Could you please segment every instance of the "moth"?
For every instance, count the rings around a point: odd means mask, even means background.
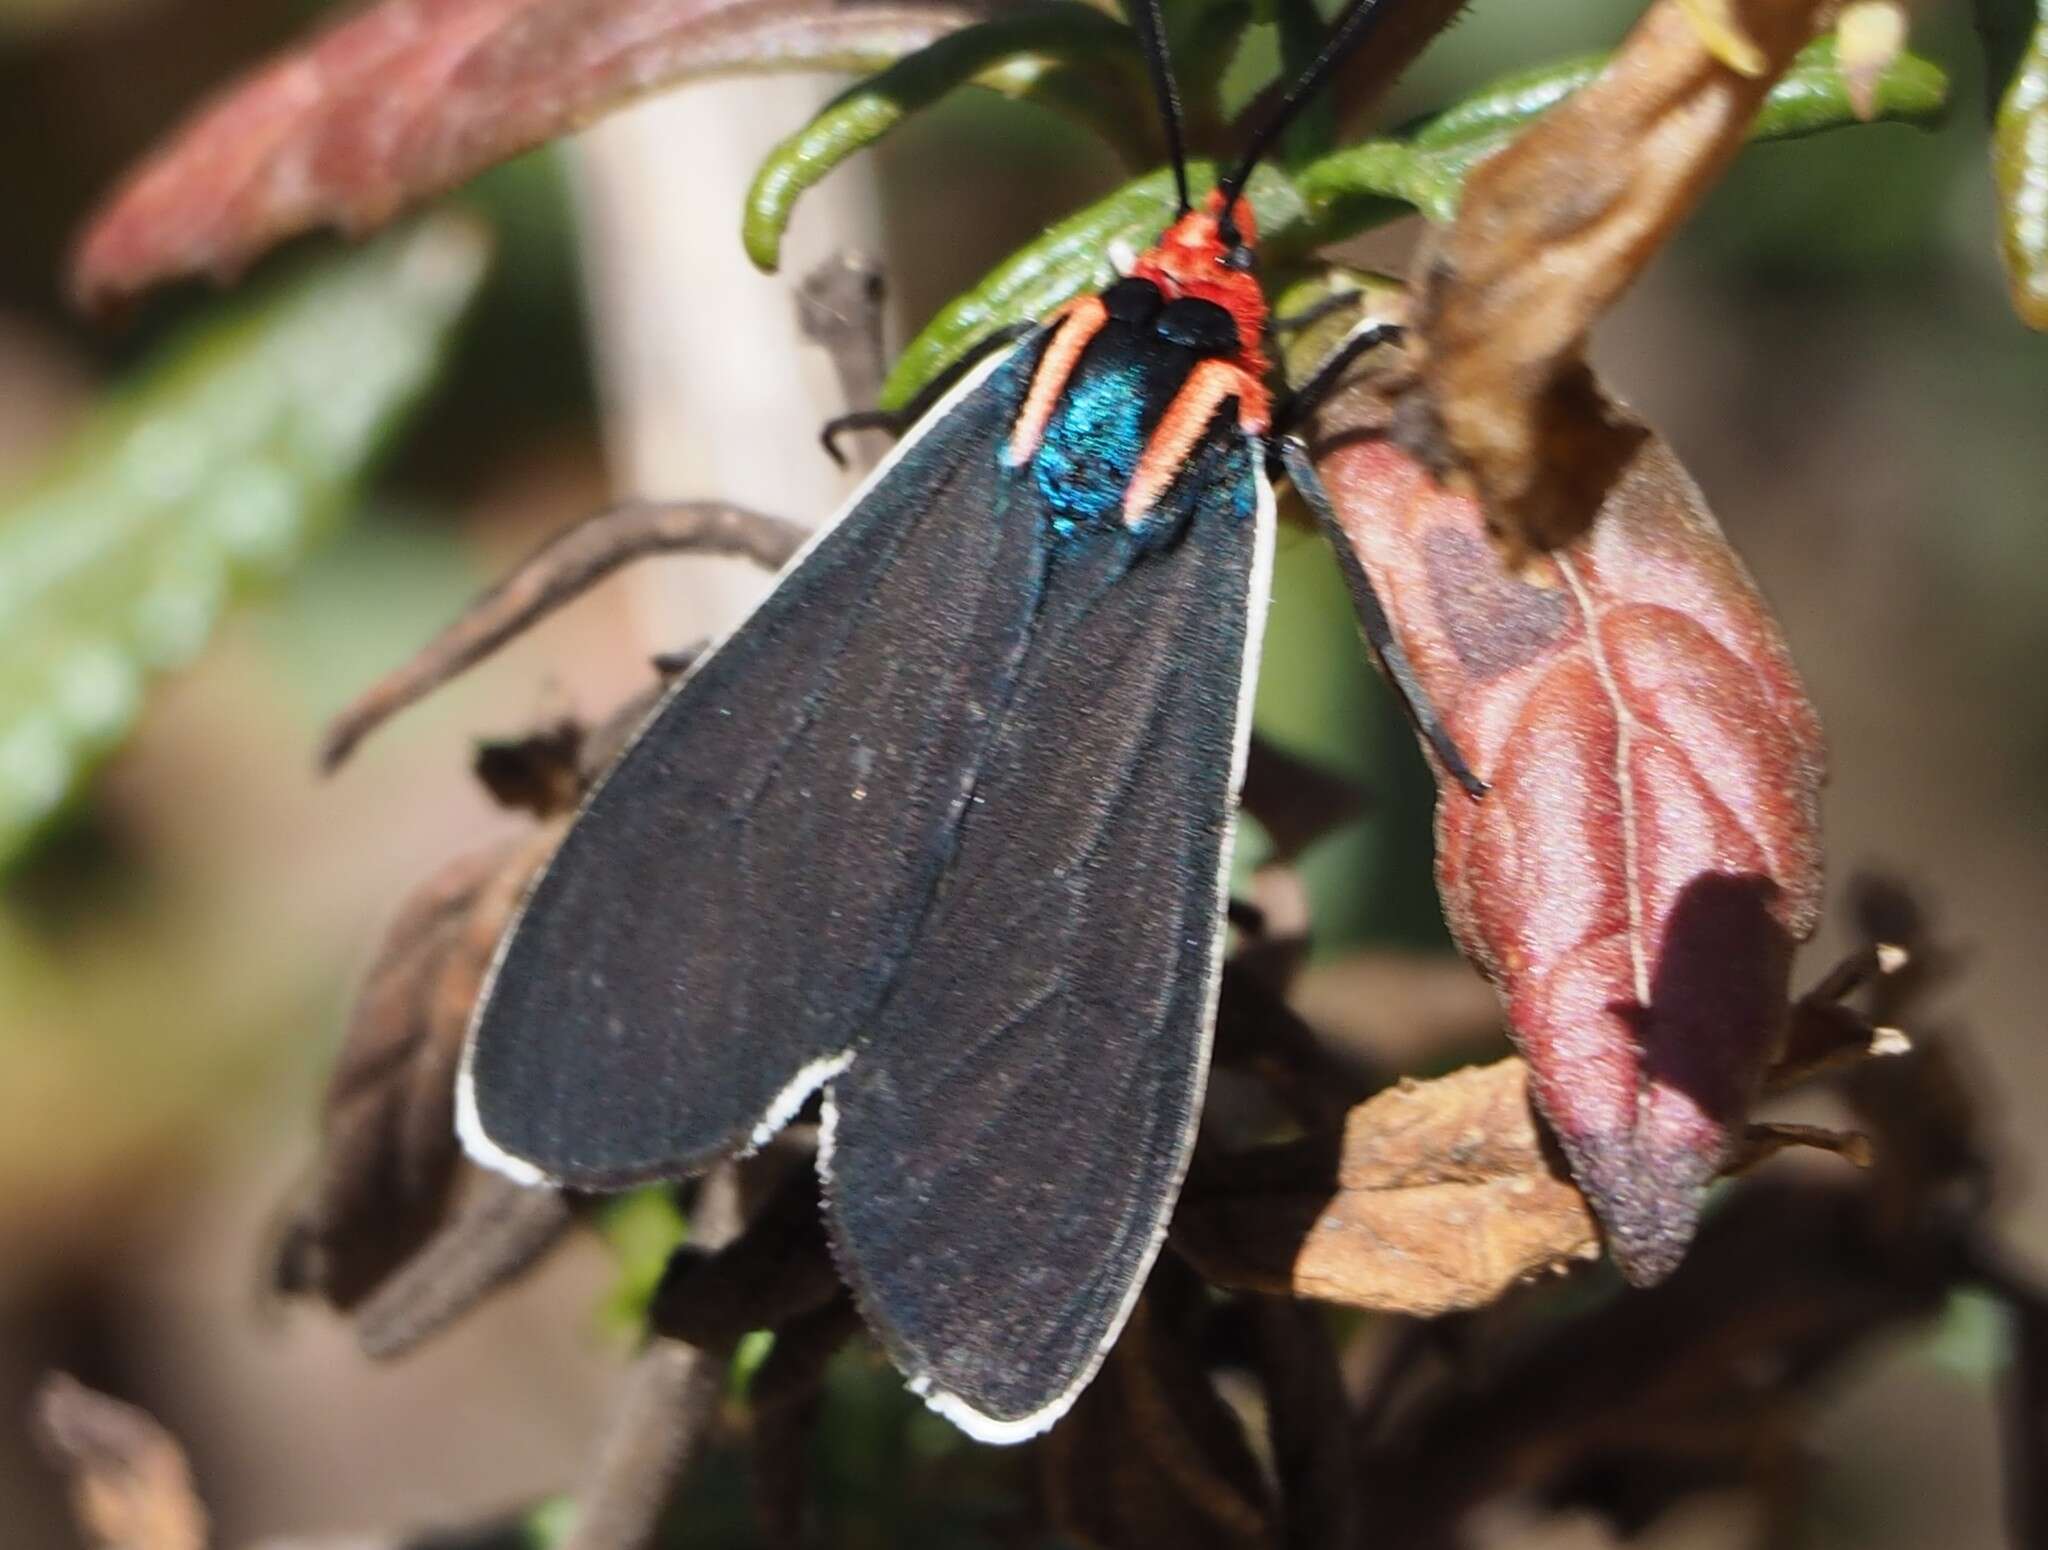
[[[1245,181],[1289,118],[1368,31],[1375,0],[1355,0],[1229,176],[1198,206],[1189,199],[1178,104],[1155,0],[1132,14],[1159,96],[1181,195],[1178,217],[1115,283],[973,357],[743,623],[677,681],[587,801],[502,942],[469,1036],[457,1092],[458,1133],[474,1158],[516,1179],[594,1192],[681,1178],[768,1140],[817,1095],[825,1211],[838,1262],[869,1324],[916,1393],[975,1437],[1005,1443],[1042,1431],[1070,1406],[1118,1336],[1158,1252],[1195,1143],[1216,1013],[1234,807],[1244,768],[1274,535],[1274,475],[1328,505],[1268,381],[1267,314]],[[1325,385],[1388,331],[1358,334],[1317,377]],[[1421,704],[1446,768],[1471,776]],[[1397,682],[1413,682],[1391,639],[1375,637]]]

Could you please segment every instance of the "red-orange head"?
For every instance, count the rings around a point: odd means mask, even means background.
[[[1130,275],[1154,283],[1168,299],[1194,297],[1221,305],[1237,325],[1240,347],[1239,363],[1257,379],[1267,371],[1262,346],[1268,306],[1251,259],[1258,233],[1250,204],[1240,197],[1234,208],[1234,232],[1224,231],[1222,193],[1212,190],[1201,208],[1180,216],[1134,264]]]

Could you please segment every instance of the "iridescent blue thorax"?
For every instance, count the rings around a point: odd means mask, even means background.
[[[1125,490],[1136,470],[1156,408],[1134,389],[1132,369],[1090,369],[1085,361],[1055,414],[1032,465],[1032,473],[1042,493],[1056,530],[1068,536],[1080,525],[1116,521]]]
[[[1234,336],[1226,314],[1201,302],[1164,308],[1150,285],[1128,281],[1116,289],[1109,319],[1088,345],[1065,384],[1029,466],[1055,531],[1065,538],[1096,526],[1122,524],[1122,504],[1153,434],[1198,363],[1219,353]]]

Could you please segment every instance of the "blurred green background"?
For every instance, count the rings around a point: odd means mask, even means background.
[[[353,981],[398,898],[442,861],[509,829],[464,773],[472,737],[609,705],[640,680],[645,649],[601,598],[579,605],[393,730],[337,781],[316,780],[310,754],[323,717],[422,639],[525,548],[609,495],[571,219],[569,154],[543,153],[498,171],[459,199],[494,235],[488,273],[465,228],[434,227],[346,258],[332,242],[302,243],[229,298],[183,289],[110,329],[86,324],[61,299],[64,251],[95,196],[205,90],[296,33],[318,8],[263,0],[0,0],[0,651],[0,828],[67,766],[120,743],[84,792],[9,852],[0,892],[0,1540],[13,1550],[71,1545],[58,1491],[16,1424],[37,1374],[56,1364],[147,1405],[189,1442],[227,1546],[275,1533],[449,1521],[548,1494],[570,1479],[603,1406],[620,1346],[595,1313],[614,1270],[595,1242],[560,1254],[537,1279],[395,1371],[368,1370],[331,1320],[262,1306],[255,1267],[276,1205],[311,1153],[313,1108]],[[1752,151],[1598,338],[1607,376],[1679,448],[1783,617],[1832,739],[1829,847],[1834,878],[1877,864],[1922,884],[1969,961],[1945,1008],[2002,1109],[2016,1242],[2047,1260],[2048,1050],[2038,1036],[2038,932],[2048,913],[2045,717],[2048,346],[2011,318],[1993,252],[1980,62],[1960,14],[1925,17],[1914,43],[1953,72],[1957,110],[1938,134],[1885,127]],[[1316,540],[1288,535],[1259,714],[1269,733],[1366,781],[1374,811],[1307,858],[1321,951],[1443,944],[1428,885],[1427,777],[1358,654],[1346,598]],[[1865,1371],[1818,1424],[1824,1455],[1806,1541],[1819,1547],[1995,1544],[1998,1494],[1989,1401],[2001,1330],[1974,1304]],[[880,154],[889,279],[911,324],[1117,173],[1099,147],[1030,108],[967,96],[912,124]],[[1518,67],[1612,43],[1633,9],[1614,0],[1531,7],[1483,0],[1398,88],[1391,123]],[[1708,1513],[1660,1528],[1661,1543],[1740,1543],[1741,1523]],[[107,660],[73,651],[79,619],[117,616],[125,645]],[[1361,244],[1358,257],[1398,268],[1414,233],[1404,226]],[[788,425],[792,456],[810,456],[812,425]],[[136,448],[135,393],[156,436]]]

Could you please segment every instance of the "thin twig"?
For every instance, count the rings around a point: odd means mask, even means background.
[[[1355,1472],[1350,1455],[1349,1414],[1334,1347],[1320,1309],[1298,1301],[1264,1297],[1252,1299],[1252,1328],[1267,1401],[1269,1434],[1281,1490],[1282,1543],[1292,1550],[1313,1550],[1352,1543],[1359,1531]]]
[[[494,1174],[478,1174],[470,1197],[459,1214],[361,1306],[356,1321],[359,1347],[372,1359],[385,1360],[402,1355],[528,1269],[560,1239],[573,1220],[572,1204],[558,1189],[523,1187]]]
[[[715,1417],[729,1364],[726,1356],[657,1333],[635,1361],[578,1498],[577,1516],[561,1550],[643,1550],[654,1541],[661,1517],[694,1462]],[[742,1224],[737,1164],[726,1162],[705,1175],[691,1219],[694,1242],[714,1250],[737,1237]]]
[[[621,566],[648,555],[671,553],[708,553],[748,558],[769,569],[779,568],[798,550],[808,531],[792,522],[719,501],[663,502],[631,500],[611,505],[548,541],[423,649],[362,694],[331,723],[320,749],[319,762],[325,772],[337,768],[363,739],[393,715],[410,706]]]
[[[825,1307],[798,1318],[776,1331],[773,1347],[754,1376],[749,1392],[753,1431],[753,1490],[763,1542],[777,1550],[805,1543],[808,1500],[805,1484],[810,1432],[822,1402],[826,1371],[832,1357],[862,1326],[850,1298],[841,1296]]]
[[[1838,1156],[1857,1167],[1866,1168],[1873,1164],[1874,1152],[1870,1137],[1858,1131],[1846,1131],[1818,1125],[1782,1122],[1755,1122],[1746,1127],[1741,1144],[1724,1170],[1728,1176],[1747,1172],[1769,1158],[1789,1149],[1800,1148],[1822,1151]]]

